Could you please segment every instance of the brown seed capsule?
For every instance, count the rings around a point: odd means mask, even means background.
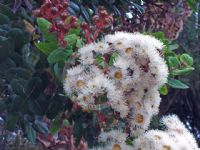
[[[85,82],[82,80],[77,80],[76,85],[78,88],[81,88],[85,86]]]
[[[122,76],[122,72],[118,71],[117,70],[114,74],[114,76],[116,80],[121,80],[123,75]]]
[[[164,145],[162,149],[163,150],[171,150],[170,146]]]
[[[128,54],[132,54],[133,50],[133,48],[129,47],[125,49],[125,53]]]
[[[112,148],[112,150],[122,150],[121,146],[118,144],[114,144]]]
[[[144,122],[144,116],[140,114],[137,114],[135,117],[135,121],[136,123],[140,123],[140,124]]]

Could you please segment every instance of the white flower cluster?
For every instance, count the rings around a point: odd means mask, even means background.
[[[80,49],[79,48],[80,58],[80,64],[68,70],[65,79],[64,88],[67,94],[71,95],[73,100],[85,109],[97,109],[96,99],[100,96],[104,96],[107,98],[108,102],[114,110],[119,112],[121,117],[129,118],[130,124],[132,125],[133,133],[137,135],[145,131],[148,126],[152,115],[158,114],[158,109],[160,102],[160,96],[158,90],[167,80],[168,73],[168,69],[164,60],[160,55],[158,51],[162,49],[163,45],[160,41],[148,35],[144,35],[139,33],[134,33],[117,32],[113,35],[108,35],[100,42],[87,45]],[[109,65],[109,60],[113,54],[117,55],[113,64],[114,65]],[[99,68],[97,58],[101,58],[103,60],[104,68]]]
[[[152,116],[158,114],[161,99],[159,92],[160,87],[167,82],[168,68],[164,60],[159,52],[162,50],[163,46],[162,42],[148,35],[144,35],[139,33],[134,33],[116,32],[115,34],[106,36],[102,41],[90,44],[85,46],[78,51],[80,55],[79,59],[80,63],[76,66],[66,71],[64,86],[65,92],[70,96],[72,100],[80,105],[84,109],[91,109],[96,110],[103,104],[97,99],[102,97],[107,100],[102,102],[110,105],[114,111],[119,112],[121,117],[126,119],[130,124],[132,136],[139,137],[135,142],[136,150],[174,150],[175,144],[179,143],[176,150],[189,150],[188,148],[192,148],[191,150],[196,150],[197,148],[195,141],[191,134],[186,129],[182,123],[174,116],[164,118],[163,122],[166,126],[168,130],[166,131],[160,131],[154,130],[146,132],[150,123]],[[125,142],[127,135],[121,131],[117,130],[113,130],[109,132],[102,132],[99,137],[99,142],[106,142],[108,146],[101,148],[96,148],[99,150],[129,150],[134,148],[127,146]],[[113,61],[113,55],[115,60]]]
[[[150,130],[142,135],[136,140],[134,145],[136,150],[198,150],[198,146],[193,136],[186,128],[183,124],[178,118],[177,116],[174,115],[170,116],[164,117],[162,121],[164,125],[165,125],[167,129],[164,131],[154,130]]]

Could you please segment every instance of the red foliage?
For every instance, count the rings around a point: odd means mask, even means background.
[[[37,140],[41,142],[44,145],[45,149],[50,149],[55,150],[59,149],[64,150],[86,150],[88,149],[88,145],[87,144],[83,138],[81,139],[78,146],[75,146],[73,135],[73,127],[71,126],[63,126],[58,133],[58,137],[55,137],[51,134],[50,134],[46,136],[42,134],[37,133]]]
[[[41,17],[47,19],[52,25],[50,31],[50,32],[54,32],[57,33],[58,37],[59,47],[65,47],[67,44],[65,40],[64,42],[64,36],[68,33],[71,28],[77,28],[78,26],[78,20],[76,17],[72,16],[67,12],[67,8],[69,7],[69,4],[67,0],[62,0],[62,2],[59,0],[44,0],[44,2],[42,6],[38,9],[34,10],[34,12],[33,12],[36,17]],[[70,18],[68,23],[66,23],[67,18]]]
[[[87,41],[87,44],[95,41],[101,31],[105,28],[113,24],[113,17],[110,15],[108,13],[103,7],[99,7],[98,12],[98,14],[92,17],[93,25],[88,24],[90,23],[83,22],[81,25],[81,27],[84,33],[84,35]]]

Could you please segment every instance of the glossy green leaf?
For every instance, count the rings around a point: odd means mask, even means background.
[[[180,64],[180,63],[177,57],[175,56],[168,56],[167,59],[168,63],[170,68],[177,68]]]
[[[57,39],[55,35],[49,32],[49,31],[51,24],[49,21],[43,18],[37,18],[37,23],[41,31],[42,32],[45,39],[50,42],[55,42],[56,44],[57,40]]]
[[[6,100],[8,99],[1,99],[0,102],[0,113],[4,112],[5,111],[7,107],[6,106]]]
[[[193,11],[197,11],[197,7],[198,3],[197,5],[198,1],[199,0],[187,0],[187,2],[189,5],[193,10]]]
[[[79,37],[75,34],[70,34],[66,36],[65,36],[64,40],[67,41],[68,45],[73,46],[75,46],[78,38]]]
[[[48,57],[48,62],[52,64],[53,63],[54,63],[67,60],[69,56],[73,53],[73,50],[71,48],[65,49],[59,49],[61,48],[57,49],[50,53],[50,55]]]
[[[15,93],[15,94],[19,95],[23,97],[26,96],[25,91],[25,84],[26,84],[25,80],[21,79],[13,79],[10,84],[12,88],[12,89]]]
[[[187,85],[178,80],[172,78],[168,78],[168,85],[172,87],[173,88],[181,89],[185,89],[189,88]]]
[[[50,129],[50,131],[53,135],[58,132],[59,132],[62,122],[62,120],[57,116],[53,121],[52,125]]]
[[[45,54],[48,55],[54,50],[58,48],[58,46],[56,42],[54,43],[55,42],[48,43],[50,42],[38,42],[40,43],[35,43],[36,47],[40,50]]]
[[[4,37],[0,36],[0,61],[2,61],[6,59],[7,59],[8,56],[11,52],[12,51],[14,50],[14,45],[11,43],[10,43],[9,39]]]
[[[15,15],[12,10],[8,7],[0,3],[0,13],[5,15],[9,17],[10,19],[14,19],[15,17]]]
[[[168,94],[168,90],[167,85],[163,85],[159,90],[160,94],[163,95],[167,95]]]
[[[27,95],[31,98],[35,99],[36,98],[41,94],[43,87],[41,79],[38,77],[33,77],[29,79],[25,89],[26,96]]]
[[[17,96],[13,96],[12,99],[11,111],[17,112],[18,111],[22,111],[22,106],[26,100],[25,98],[20,96],[21,95],[15,95]]]
[[[109,65],[112,66],[113,65],[115,61],[118,56],[119,55],[115,52],[111,54],[109,61]]]
[[[10,81],[13,79],[20,79],[21,78],[27,80],[31,77],[32,73],[28,70],[24,68],[18,67],[16,68],[11,68],[7,70],[6,74],[6,78],[9,82]]]
[[[82,39],[79,38],[78,40],[77,38],[76,47],[79,48],[83,47],[84,44]]]
[[[14,42],[15,48],[16,51],[21,52],[22,47],[31,40],[29,39],[31,38],[29,33],[22,30],[18,28],[12,28],[7,34],[7,35],[10,39],[11,40]]]
[[[193,71],[195,69],[192,67],[185,67],[187,68],[177,69],[172,72],[172,75],[185,75]]]
[[[70,125],[69,121],[66,119],[63,120],[63,125],[66,126]]]
[[[36,139],[36,132],[33,128],[31,124],[32,123],[27,123],[25,127],[25,132],[27,136],[27,137],[31,143],[35,143]]]
[[[171,44],[173,45],[169,45],[169,48],[171,51],[179,48],[179,45],[177,44]]]
[[[7,24],[8,24],[10,20],[9,17],[8,17],[5,15],[0,13],[0,25]]]
[[[103,56],[99,55],[98,55],[95,60],[96,60],[96,62],[100,67],[104,68],[105,67],[104,58]]]
[[[46,123],[42,121],[37,119],[37,120],[34,121],[35,128],[41,133],[46,134],[50,133],[49,132],[49,131],[48,127]]]
[[[6,123],[6,129],[11,130],[9,131],[13,131],[17,123],[19,118],[18,117],[16,113],[9,113],[7,114]]]
[[[189,55],[185,53],[186,54],[182,54],[180,57],[180,61],[185,65],[192,66],[193,64],[193,58]]]

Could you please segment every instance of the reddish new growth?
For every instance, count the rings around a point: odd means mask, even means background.
[[[108,13],[103,7],[99,7],[98,12],[98,14],[92,17],[92,20],[94,25],[91,25],[85,22],[81,24],[81,27],[84,33],[84,35],[87,41],[87,44],[95,41],[95,40],[98,36],[101,31],[107,27],[113,24],[113,17],[110,15]]]
[[[73,136],[73,126],[69,125],[62,125],[62,123],[61,122],[61,127],[59,131],[58,132],[57,136],[54,136],[54,135],[50,133],[48,135],[40,134],[42,133],[37,133],[37,140],[43,144],[45,148],[45,149],[60,150],[88,150],[88,146],[86,141],[82,138],[79,143],[77,147],[75,144],[75,140]],[[48,119],[47,120],[48,122]]]
[[[68,44],[66,43],[68,42],[64,41],[64,36],[68,33],[71,28],[77,28],[78,26],[78,20],[76,17],[72,16],[67,12],[67,8],[69,7],[69,4],[67,0],[62,0],[62,2],[59,0],[44,0],[44,2],[42,6],[38,9],[34,10],[34,15],[37,17],[41,17],[47,19],[52,25],[50,31],[50,32],[54,32],[57,33],[58,37],[59,47],[64,47]],[[69,18],[69,23],[66,24],[66,19]]]

